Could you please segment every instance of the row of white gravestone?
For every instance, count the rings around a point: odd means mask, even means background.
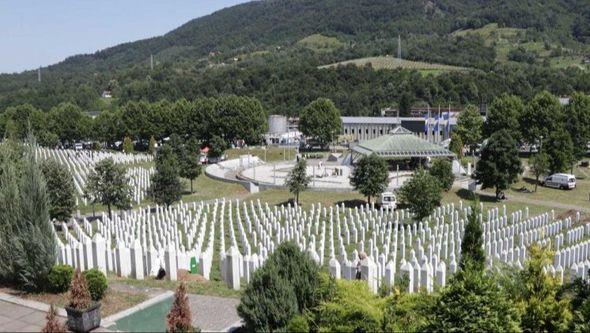
[[[158,253],[154,257],[162,258],[166,250],[173,248],[176,254],[176,266],[187,267],[188,257],[198,257],[203,275],[208,278],[214,251],[219,254],[221,274],[231,287],[239,286],[235,279],[248,279],[281,242],[293,241],[321,265],[332,263],[332,271],[339,272],[342,278],[350,278],[352,269],[356,270],[359,253],[367,252],[366,279],[374,284],[371,288],[400,279],[405,267],[405,276],[413,281],[411,291],[424,288],[428,291],[438,282],[443,285],[445,275],[436,272],[443,267],[451,273],[456,269],[460,256],[461,241],[470,208],[451,204],[440,207],[426,221],[415,223],[407,212],[377,210],[369,206],[351,209],[340,206],[326,208],[318,205],[306,211],[297,206],[270,207],[258,201],[246,202],[217,200],[212,203],[181,203],[168,208],[158,207],[126,212],[111,219],[103,215],[97,226],[98,232],[106,236],[108,245],[112,243],[131,249],[137,242],[144,251],[144,263],[148,252]],[[557,251],[564,262],[561,271],[569,273],[569,269],[575,262],[578,267],[588,259],[586,228],[579,228],[579,217],[555,221],[553,212],[529,218],[527,211],[511,213],[511,220],[497,208],[479,215],[484,233],[484,249],[488,255],[488,265],[503,262],[522,268],[526,259],[526,248],[534,243],[562,247]],[[92,227],[84,220],[81,227],[74,224],[75,237],[66,235],[66,240],[74,245],[74,240],[84,243],[92,233]],[[349,259],[348,245],[356,247]],[[564,234],[568,236],[572,243],[563,243]],[[559,271],[559,267],[548,267],[549,271]],[[483,223],[483,215],[487,215],[489,219]],[[110,260],[116,264],[118,257]],[[409,267],[413,267],[410,278]]]
[[[78,194],[77,201],[80,197],[85,204],[89,203],[87,199],[84,195],[84,191],[87,177],[93,170],[96,163],[107,158],[112,158],[116,164],[131,164],[148,162],[153,159],[152,155],[142,154],[133,154],[105,152],[84,150],[80,151],[64,149],[53,149],[38,147],[36,151],[37,156],[42,159],[54,159],[59,163],[67,167],[73,176],[74,181],[74,185]],[[127,172],[133,191],[133,201],[139,203],[145,198],[147,189],[149,188],[149,180],[154,171],[153,168],[132,167],[128,169]]]

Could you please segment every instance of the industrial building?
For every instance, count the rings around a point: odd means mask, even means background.
[[[373,139],[387,134],[396,127],[400,126],[410,131],[414,134],[431,142],[439,143],[449,138],[452,131],[456,124],[456,118],[454,113],[445,113],[440,115],[438,114],[424,117],[341,117],[342,121],[342,125],[341,134],[346,141],[353,142],[358,142]]]

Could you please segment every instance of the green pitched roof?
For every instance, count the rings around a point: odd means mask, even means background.
[[[452,152],[436,144],[427,141],[415,135],[410,131],[400,126],[398,126],[388,134],[369,140],[361,142],[352,148],[354,152],[365,155],[369,155],[373,153],[385,158],[410,157],[451,157],[455,156]]]

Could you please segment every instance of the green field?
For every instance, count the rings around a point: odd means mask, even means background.
[[[329,52],[347,45],[338,39],[334,37],[330,37],[319,34],[314,34],[304,38],[300,40],[296,43],[297,46],[309,49],[318,52]]]
[[[541,41],[532,41],[527,38],[527,32],[525,29],[506,27],[499,27],[497,23],[492,23],[477,29],[468,29],[455,31],[452,35],[457,36],[464,36],[472,34],[481,36],[484,40],[486,45],[496,48],[496,60],[500,62],[508,62],[508,54],[512,51],[521,48],[529,52],[533,52],[536,56],[539,63],[548,60],[551,67],[558,68],[576,67],[582,69],[587,69],[587,66],[582,63],[584,51],[568,49],[560,45],[549,43],[546,48],[545,42]],[[557,54],[551,54],[555,51],[562,51]]]
[[[370,65],[372,68],[377,70],[382,69],[394,69],[398,68],[418,70],[423,75],[437,75],[444,72],[457,71],[468,71],[468,68],[448,65],[430,63],[400,59],[390,56],[382,56],[378,57],[369,57],[350,60],[331,64],[319,67],[320,68],[333,68],[339,66],[343,66],[351,64],[361,67]]]

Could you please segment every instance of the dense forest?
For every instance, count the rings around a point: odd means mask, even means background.
[[[590,75],[587,68],[549,66],[548,59],[541,60],[538,54],[519,45],[544,44],[546,53],[556,57],[567,56],[587,57],[590,43],[590,11],[585,0],[502,1],[498,0],[443,0],[431,1],[399,0],[321,0],[272,0],[252,2],[228,8],[189,22],[163,36],[120,45],[91,54],[73,56],[58,64],[41,69],[43,81],[37,82],[37,71],[0,75],[0,112],[11,106],[27,103],[46,111],[63,102],[73,102],[88,112],[116,108],[130,101],[213,97],[232,94],[258,98],[269,113],[295,114],[316,97],[327,97],[333,100],[345,115],[375,115],[381,107],[396,105],[401,95],[411,97],[413,103],[448,104],[460,105],[485,103],[505,91],[527,98],[544,89],[558,95],[566,95],[576,91],[590,92]],[[351,66],[327,69],[317,69],[322,65],[349,59],[397,53],[397,35],[402,38],[402,57],[408,59],[467,67],[469,71],[427,75],[411,69],[376,70]],[[519,48],[508,51],[508,62],[498,61],[498,47],[486,37],[476,33],[458,34],[456,32],[485,27],[491,23],[516,29]],[[301,40],[316,33],[335,41],[332,46],[317,48],[301,46]],[[99,98],[104,90],[111,91],[114,97],[111,101]],[[157,64],[152,71],[149,67],[149,55],[154,55]]]

